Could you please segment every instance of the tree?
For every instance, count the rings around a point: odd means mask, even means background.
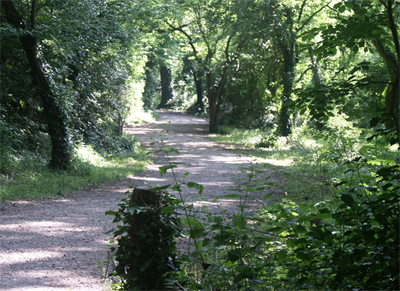
[[[204,77],[204,73],[203,68],[198,66],[197,62],[193,61],[192,59],[193,55],[185,55],[183,59],[183,66],[181,74],[182,74],[183,78],[186,83],[188,82],[187,78],[184,76],[189,75],[193,76],[193,80],[195,87],[197,97],[196,100],[196,113],[203,113],[205,112],[204,101],[203,102],[204,94],[204,80],[203,82]]]
[[[148,59],[145,66],[145,82],[144,89],[142,97],[143,102],[143,106],[146,111],[152,110],[155,106],[155,96],[156,86],[155,82],[156,82],[154,74],[155,72],[155,67],[156,63],[155,61],[155,57],[151,51],[148,55]]]
[[[225,101],[229,80],[239,68],[239,60],[242,50],[249,40],[249,21],[248,7],[252,3],[244,0],[235,2],[207,1],[209,2],[195,1],[187,5],[183,4],[179,7],[180,11],[179,15],[174,18],[164,20],[169,29],[178,32],[186,38],[187,44],[191,49],[195,59],[199,66],[203,68],[206,81],[206,89],[209,108],[209,133],[217,133],[221,114],[221,108]],[[183,18],[183,11],[185,11]]]
[[[31,0],[30,23],[27,23],[23,16],[17,10],[12,1],[2,1],[2,7],[8,21],[14,28],[18,30],[20,34],[19,39],[27,57],[34,81],[40,89],[40,95],[47,124],[48,132],[51,138],[52,150],[52,154],[50,163],[51,167],[60,170],[65,170],[68,166],[70,162],[71,147],[70,140],[66,123],[66,118],[65,113],[49,83],[48,77],[44,74],[44,70],[42,62],[39,56],[37,36],[36,38],[34,31],[36,24],[36,0]]]
[[[124,15],[133,9],[128,1],[115,1],[101,2],[90,0],[87,1],[50,1],[41,10],[41,33],[43,50],[57,83],[58,88],[62,88],[59,93],[64,96],[69,118],[69,122],[75,141],[83,138],[84,142],[92,144],[96,147],[105,147],[109,136],[120,135],[127,110],[126,85],[132,72],[131,58],[133,51],[131,46],[136,34],[133,28],[133,22]]]
[[[47,158],[51,155],[50,165],[54,168],[64,169],[68,167],[73,141],[82,141],[98,148],[112,147],[111,138],[122,134],[122,129],[127,111],[127,83],[133,74],[131,56],[136,51],[132,49],[132,42],[138,38],[132,37],[136,33],[132,19],[128,19],[127,14],[133,11],[132,1],[113,1],[101,2],[93,0],[83,1],[2,1],[2,31],[1,70],[4,82],[1,88],[2,134],[9,137],[19,137],[10,143],[17,155],[22,149],[35,150],[40,149],[40,154]],[[48,148],[51,143],[52,150],[42,150]],[[15,87],[21,83],[23,88]]]
[[[270,6],[275,12],[276,18],[273,35],[274,43],[281,55],[282,61],[281,78],[283,85],[283,89],[281,95],[281,99],[282,105],[279,113],[278,124],[278,132],[283,136],[288,136],[291,132],[291,128],[290,115],[288,111],[288,106],[290,103],[295,80],[296,67],[299,61],[299,36],[303,31],[309,27],[315,17],[328,6],[328,4],[322,5],[306,0],[300,2],[295,2],[289,3],[273,1],[268,2]]]
[[[369,61],[362,62],[355,66],[350,72],[347,80],[335,86],[329,85],[324,88],[325,93],[323,97],[328,104],[338,104],[340,108],[351,116],[352,106],[346,108],[343,96],[350,94],[360,88],[365,88],[376,93],[378,98],[374,104],[377,102],[382,111],[378,108],[371,122],[372,127],[381,121],[387,125],[384,134],[394,133],[394,139],[400,146],[400,134],[399,107],[400,101],[399,82],[399,68],[400,48],[398,30],[399,5],[390,0],[386,1],[342,1],[334,5],[331,10],[335,12],[334,16],[336,23],[324,27],[321,31],[322,40],[314,51],[321,59],[337,53],[337,47],[346,47],[356,54],[361,52],[374,54],[379,56],[387,68],[387,80],[382,80],[382,76],[376,76],[368,72]],[[329,113],[334,107],[324,108],[325,114],[318,110],[317,104],[320,98],[316,98],[308,104],[311,109],[316,108],[314,116],[320,116]],[[382,93],[375,86],[380,83],[386,85]],[[320,31],[316,29],[308,33],[313,36],[317,36]],[[364,77],[360,78],[356,73],[365,72]]]
[[[171,71],[165,64],[161,64],[160,66],[160,70],[161,90],[161,101],[158,107],[159,108],[166,108],[168,103],[173,97],[172,80],[172,76]]]

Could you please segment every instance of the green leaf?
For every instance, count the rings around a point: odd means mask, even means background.
[[[354,6],[352,2],[348,1],[349,2],[345,2],[345,6],[350,9],[352,9]]]
[[[175,185],[171,187],[172,190],[180,192],[182,191],[181,187],[179,185]]]
[[[324,235],[323,231],[319,228],[313,228],[312,231],[311,236],[316,239],[321,240],[323,240],[324,239]]]
[[[338,2],[340,3],[336,3],[333,7],[335,9],[339,9],[341,7],[342,3]]]
[[[296,225],[295,224],[294,229],[297,233],[306,233],[307,231],[307,230],[304,226],[300,225]]]
[[[172,169],[178,167],[175,165],[166,165],[168,166],[163,166],[159,167],[159,171],[161,176],[162,176],[166,173],[168,169]]]
[[[195,189],[199,190],[199,194],[201,195],[203,193],[204,187],[203,185],[193,182],[189,182],[185,185],[187,185],[187,187],[192,188],[197,188]]]
[[[378,122],[379,124],[382,120],[382,117],[379,116],[371,118],[371,122],[370,120],[369,125],[371,127],[374,127],[378,125]]]
[[[287,255],[287,251],[285,250],[281,250],[276,252],[275,253],[275,254],[279,261],[283,261],[286,260]]]
[[[265,194],[262,198],[264,199],[262,200],[265,200],[273,196],[273,194],[271,193],[267,193],[269,194]]]
[[[241,257],[241,253],[240,250],[236,249],[232,250],[230,250],[227,254],[228,260],[234,262],[238,261]]]
[[[160,191],[164,190],[170,187],[170,185],[164,185],[166,186],[161,186],[148,189],[148,191],[154,191],[152,192]]]
[[[282,229],[282,227],[274,227],[266,230],[268,231],[266,232],[280,232]]]
[[[182,220],[183,224],[190,228],[189,230],[189,234],[190,238],[194,238],[193,239],[202,237],[206,235],[206,233],[205,229],[199,220],[193,217],[183,217]]]
[[[338,10],[341,14],[342,13],[345,12],[346,8],[346,6],[340,6]]]
[[[243,227],[247,225],[247,221],[246,220],[243,216],[238,216],[240,217],[236,217],[233,219],[233,223],[235,226],[242,227]]]
[[[161,214],[173,214],[175,213],[176,207],[172,206],[165,206],[167,207],[162,207],[161,212]]]
[[[354,200],[352,196],[348,194],[343,194],[342,196],[341,194],[341,199],[345,205],[350,206],[348,207],[352,207],[354,204]]]
[[[329,218],[333,215],[331,213],[325,212],[326,213],[321,213],[316,215],[315,218],[316,219],[324,219]]]

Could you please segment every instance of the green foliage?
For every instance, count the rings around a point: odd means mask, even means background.
[[[246,202],[252,199],[251,193],[264,190],[275,184],[266,180],[255,180],[255,175],[261,173],[264,166],[254,165],[247,168],[242,166],[241,170],[242,176],[237,180],[238,184],[234,189],[230,189],[233,193],[217,197],[215,200],[227,198],[240,200],[237,214],[221,213],[217,215],[208,213],[202,224],[197,219],[189,228],[189,235],[194,241],[195,250],[189,255],[183,255],[183,260],[190,266],[194,266],[200,262],[202,267],[201,276],[194,273],[185,273],[180,276],[185,280],[181,283],[189,289],[212,290],[252,290],[265,289],[267,280],[273,277],[270,261],[259,253],[266,241],[271,241],[266,237],[259,234],[253,226],[255,217],[250,213],[250,209]],[[263,197],[260,201],[269,198],[272,194]]]
[[[143,103],[143,107],[145,111],[150,111],[155,109],[157,105],[157,98],[156,94],[157,84],[158,82],[155,76],[155,65],[154,56],[150,53],[149,59],[146,64],[145,79],[144,91],[143,92],[142,99]]]
[[[9,24],[2,10],[1,59],[1,68],[2,80],[0,109],[3,134],[15,137],[16,142],[10,145],[14,151],[48,149],[50,142],[53,146],[49,155],[56,150],[56,156],[68,155],[71,141],[82,141],[96,145],[106,143],[110,137],[120,135],[128,112],[125,96],[129,96],[127,83],[131,81],[129,77],[134,66],[129,59],[135,54],[131,47],[134,31],[131,21],[121,15],[120,8],[126,12],[132,10],[132,4],[128,1],[100,3],[95,1],[73,2],[53,1],[39,4],[40,8],[30,12],[30,1],[15,1],[16,9],[26,14],[21,16],[34,22],[17,31]],[[41,92],[36,83],[32,81],[30,69],[18,37],[25,34],[34,35],[37,39],[40,56],[49,89],[49,96],[43,99]],[[58,144],[68,145],[61,148],[53,145]],[[52,160],[53,167],[58,161]],[[51,111],[49,105],[54,107]],[[50,117],[51,123],[47,122]]]
[[[299,206],[284,200],[273,205],[266,212],[268,217],[274,217],[274,228],[270,228],[282,236],[285,248],[275,254],[276,264],[282,267],[289,282],[281,283],[279,288],[293,289],[302,288],[310,289],[347,290],[357,290],[378,289],[395,290],[399,288],[399,232],[398,210],[399,204],[399,167],[395,165],[389,167],[385,165],[378,167],[376,174],[369,176],[357,173],[369,161],[357,159],[348,163],[349,170],[356,173],[358,177],[353,179],[353,183],[342,183],[337,201],[322,201],[314,206],[317,212],[302,214]]]
[[[275,166],[284,186],[285,196],[262,210],[259,217],[260,226],[266,233],[275,233],[273,248],[264,251],[267,258],[273,257],[272,261],[278,273],[266,284],[278,289],[292,290],[299,289],[351,290],[382,289],[399,289],[399,255],[397,250],[399,246],[399,224],[398,217],[400,185],[399,166],[395,164],[398,154],[394,148],[389,148],[385,137],[380,137],[372,144],[364,141],[371,131],[363,133],[342,117],[336,116],[329,119],[325,128],[316,135],[305,126],[290,136],[288,145],[267,150],[259,150],[254,147],[249,151],[240,150],[241,153],[248,153],[263,158],[281,158],[286,157],[273,153],[286,151],[289,145],[291,160],[290,167]],[[232,129],[229,134],[218,138],[230,143],[245,144],[244,138],[237,140]],[[307,136],[307,132],[311,132],[313,139]],[[356,158],[361,154],[365,157]]]

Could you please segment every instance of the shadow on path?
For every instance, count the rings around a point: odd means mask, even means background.
[[[155,124],[149,124],[144,127],[140,125],[127,127],[124,132],[135,135],[144,146],[156,152],[155,163],[148,167],[147,171],[137,176],[132,179],[132,186],[139,187],[153,187],[174,184],[174,179],[170,170],[162,178],[159,173],[159,167],[167,164],[165,152],[160,151],[161,139],[166,146],[178,150],[179,154],[174,152],[168,153],[173,162],[179,163],[174,171],[178,180],[181,180],[185,173],[190,173],[185,181],[195,182],[204,186],[203,198],[209,199],[207,202],[195,203],[197,205],[208,205],[212,211],[226,210],[236,212],[236,207],[239,203],[239,199],[223,199],[213,202],[216,197],[233,193],[227,190],[234,187],[237,183],[239,167],[248,167],[253,164],[248,157],[240,156],[225,149],[223,145],[211,141],[207,138],[208,132],[208,121],[203,118],[178,113],[160,112],[160,117]],[[197,200],[199,196],[196,189],[185,189],[183,194],[185,201]],[[269,177],[270,172],[266,171],[258,175],[255,179],[262,181]],[[255,192],[251,194],[258,198],[266,193]],[[251,206],[258,207],[254,202],[250,201]]]
[[[35,201],[17,201],[7,204],[0,212],[0,290],[45,290],[103,290],[105,287],[101,279],[102,272],[98,268],[98,260],[107,261],[106,239],[110,236],[105,233],[113,228],[112,217],[103,215],[107,210],[116,210],[118,204],[130,186],[145,188],[160,185],[175,184],[170,170],[162,178],[159,173],[159,167],[166,164],[165,153],[155,152],[155,164],[149,166],[145,172],[121,182],[86,191],[81,191],[64,198],[52,199],[43,199]],[[186,180],[204,185],[204,198],[209,199],[196,205],[208,205],[211,211],[227,210],[236,213],[237,199],[223,199],[213,202],[215,197],[230,193],[227,189],[233,187],[239,166],[246,167],[251,165],[248,158],[242,157],[226,150],[222,146],[210,141],[207,137],[208,122],[206,119],[178,113],[160,112],[160,119],[153,124],[126,126],[125,131],[136,136],[148,149],[157,150],[160,143],[151,146],[150,143],[164,140],[164,144],[179,150],[179,154],[171,153],[171,158],[180,163],[175,170],[177,179],[181,179],[186,172],[190,173]],[[184,200],[189,201],[199,199],[198,191],[191,189],[184,189]],[[259,179],[261,180],[267,177],[270,173],[263,173]],[[266,194],[256,192],[251,195],[261,195]]]

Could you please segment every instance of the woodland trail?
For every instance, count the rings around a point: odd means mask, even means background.
[[[25,201],[15,201],[4,205],[0,211],[0,290],[45,290],[110,290],[101,278],[104,271],[98,261],[107,261],[107,231],[113,228],[112,217],[103,215],[107,210],[116,210],[119,203],[131,186],[143,188],[174,184],[173,177],[170,170],[161,178],[158,167],[166,165],[165,152],[155,152],[154,164],[148,166],[146,171],[122,181],[85,191],[76,192],[66,197]],[[203,198],[209,199],[195,205],[207,205],[212,213],[220,211],[236,212],[237,201],[233,199],[223,199],[213,202],[214,197],[230,193],[225,189],[231,188],[236,184],[232,181],[238,177],[237,171],[240,166],[247,167],[252,164],[247,157],[241,157],[225,149],[224,145],[217,144],[207,138],[208,121],[206,119],[178,113],[160,112],[160,117],[155,123],[126,126],[125,131],[136,136],[148,150],[158,151],[162,139],[164,144],[178,150],[179,154],[171,153],[172,162],[180,163],[174,171],[179,181],[186,173],[190,173],[185,180],[195,182],[204,186]],[[193,189],[184,189],[184,201],[190,201],[198,198],[198,191]],[[259,179],[274,175],[267,170]],[[254,192],[256,196],[266,194]],[[253,204],[255,210],[258,205]]]

